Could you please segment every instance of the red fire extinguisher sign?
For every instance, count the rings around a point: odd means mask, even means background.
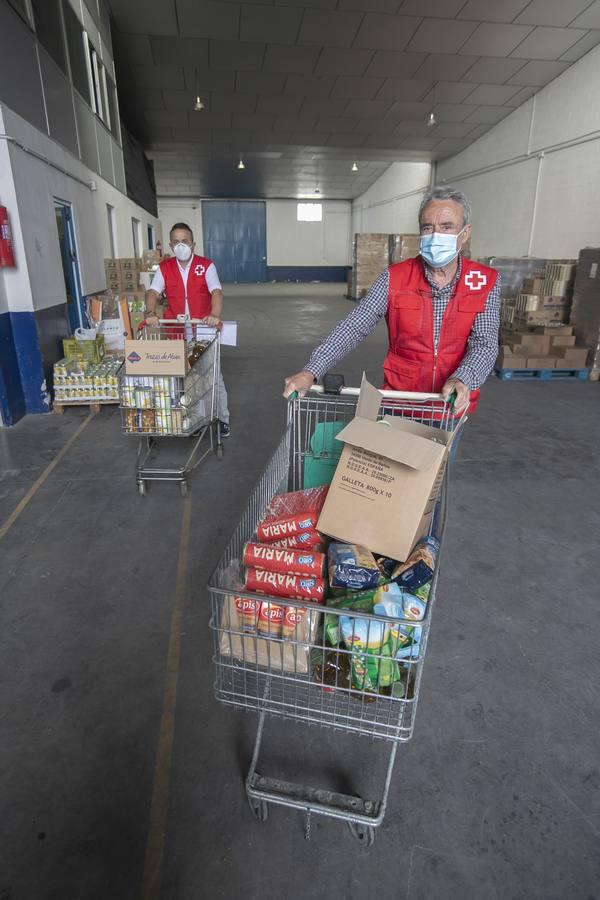
[[[12,241],[11,230],[6,207],[0,205],[0,267],[16,267]]]

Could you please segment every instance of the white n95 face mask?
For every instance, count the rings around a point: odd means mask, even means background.
[[[173,252],[177,259],[182,262],[187,262],[192,255],[192,248],[186,244],[182,242],[177,242],[173,248]]]

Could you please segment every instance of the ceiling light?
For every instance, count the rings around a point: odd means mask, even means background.
[[[428,116],[427,125],[429,127],[435,126],[437,124],[433,110]]]
[[[356,163],[357,162],[353,162],[351,169],[351,171],[356,172],[358,171],[358,167]]]
[[[201,111],[205,108],[203,103],[199,95],[196,97],[196,101],[194,107],[194,111]]]
[[[320,193],[320,189],[319,188],[315,188],[315,194],[319,194]]]
[[[240,157],[237,167],[238,170],[243,170],[245,169],[245,165],[243,161],[242,157]]]

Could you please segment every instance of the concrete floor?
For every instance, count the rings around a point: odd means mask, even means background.
[[[157,776],[167,802],[165,828],[148,850],[149,866],[162,867],[162,890],[142,885],[177,569],[184,503],[172,485],[155,485],[145,499],[136,496],[133,473],[136,444],[120,433],[118,410],[107,408],[91,420],[0,541],[0,631],[3,645],[0,687],[0,899],[9,900],[257,898],[325,898],[374,896],[415,900],[570,900],[600,898],[600,609],[598,601],[600,386],[588,383],[488,383],[453,466],[447,539],[414,739],[400,747],[387,818],[371,849],[360,848],[340,822],[313,818],[311,843],[304,842],[302,816],[277,808],[262,826],[252,819],[242,791],[257,719],[215,704],[206,582],[284,425],[281,378],[301,367],[319,336],[351,308],[338,286],[266,286],[226,290],[226,315],[239,321],[239,348],[224,351],[223,367],[230,394],[233,430],[222,464],[212,457],[195,473],[191,501],[191,539],[181,628],[181,649],[170,784],[163,769]],[[277,722],[268,727],[263,772],[319,783],[320,778],[360,793],[381,775],[387,745]],[[0,527],[88,414],[71,409],[63,416],[32,417],[0,433]],[[338,368],[355,384],[363,369],[379,380],[386,336],[382,328]]]

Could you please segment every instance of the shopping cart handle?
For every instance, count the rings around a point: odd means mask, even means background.
[[[409,392],[395,391],[382,389],[380,392],[384,399],[390,399],[419,401],[446,401],[441,393],[429,393]],[[360,393],[360,388],[356,387],[343,387],[340,392],[342,396],[358,396]],[[324,394],[324,388],[320,385],[313,385],[308,390],[313,393]],[[287,399],[293,399],[292,397]]]

